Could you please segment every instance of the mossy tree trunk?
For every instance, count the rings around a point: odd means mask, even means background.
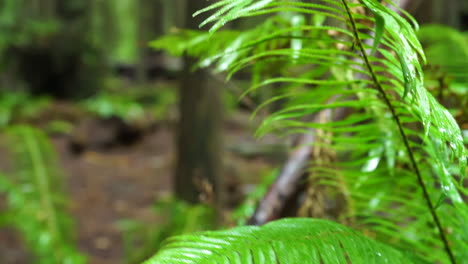
[[[185,55],[184,60],[185,64],[183,76],[179,88],[179,104],[180,116],[177,145],[178,153],[175,177],[175,192],[178,197],[192,203],[200,202],[200,195],[204,195],[211,202],[218,204],[221,199],[221,168],[222,164],[221,133],[222,109],[220,95],[220,88],[210,84],[207,73],[203,70],[191,71],[196,61]],[[187,0],[186,13],[186,28],[197,29],[203,18],[198,17],[193,19],[192,14],[206,5],[206,1],[198,0]]]

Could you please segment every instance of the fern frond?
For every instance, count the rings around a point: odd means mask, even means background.
[[[148,260],[143,264],[182,263],[202,263],[206,264],[215,263],[288,263],[292,264],[307,263],[323,263],[327,264],[354,263],[421,263],[392,248],[369,239],[358,232],[330,221],[306,218],[292,218],[273,222],[261,227],[252,226],[240,227],[223,231],[214,231],[174,237],[168,240],[158,254]]]
[[[46,264],[54,264],[63,263],[80,264],[86,262],[85,257],[79,253],[75,246],[72,234],[71,219],[64,209],[64,196],[60,176],[52,147],[44,134],[40,131],[34,128],[26,126],[12,126],[7,129],[8,138],[10,143],[9,147],[14,154],[14,160],[16,164],[13,171],[8,173],[8,177],[0,175],[0,191],[7,194],[9,224],[19,230],[24,237],[29,247],[35,256],[35,263]]]
[[[277,28],[262,32],[255,29],[240,33],[222,47],[215,44],[209,55],[212,64],[231,54],[237,54],[236,60],[225,63],[223,68],[231,75],[241,70],[253,72],[255,81],[248,92],[273,86],[281,92],[261,106],[280,100],[286,102],[283,108],[266,119],[259,129],[259,135],[269,132],[292,133],[304,132],[311,128],[325,130],[330,136],[327,141],[337,156],[337,162],[330,167],[312,163],[310,168],[317,180],[345,192],[350,207],[346,217],[352,220],[353,226],[395,246],[411,250],[433,262],[454,263],[466,259],[468,236],[463,223],[468,221],[468,207],[461,197],[468,192],[462,183],[466,169],[467,155],[458,125],[450,114],[424,87],[422,65],[425,61],[424,53],[412,26],[396,12],[392,2],[371,0],[353,1],[320,0],[313,3],[283,0],[267,1],[231,0],[220,1],[203,11],[216,10],[205,22],[213,24],[209,41],[196,44],[207,49],[217,40],[218,29],[228,22],[240,17],[292,13],[292,16],[276,15],[284,22],[274,24]],[[307,117],[326,109],[332,110],[344,108],[352,113],[345,118],[322,123],[310,123]],[[310,23],[294,23],[300,16],[307,22],[309,15],[313,17]],[[207,58],[200,52],[201,61]]]

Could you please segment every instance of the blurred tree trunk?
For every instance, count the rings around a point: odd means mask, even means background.
[[[138,35],[137,39],[138,43],[137,45],[138,49],[138,62],[136,66],[136,75],[138,83],[143,84],[147,82],[147,74],[149,66],[148,58],[151,57],[151,51],[147,44],[151,39],[162,35],[163,31],[163,19],[164,15],[161,1],[158,0],[154,1],[143,0],[139,0],[138,3]]]
[[[163,24],[164,33],[169,33],[169,31],[175,27],[184,27],[186,21],[186,17],[191,20],[194,19],[190,16],[186,16],[186,0],[160,0],[162,8],[161,10],[164,15],[162,19],[163,20]],[[199,0],[193,0],[196,1],[201,1]]]
[[[191,71],[197,60],[184,56],[184,71],[179,89],[179,102],[180,118],[178,130],[178,157],[175,178],[175,192],[178,197],[192,203],[200,202],[200,194],[207,196],[208,202],[219,203],[220,196],[222,156],[221,145],[221,133],[222,109],[220,95],[220,87],[215,87],[209,83],[207,72],[201,70]],[[186,28],[197,29],[202,19],[201,17],[192,18],[192,14],[197,10],[206,6],[206,2],[201,0],[187,0],[186,13]]]
[[[420,24],[433,23],[444,24],[456,28],[460,28],[461,24],[462,0],[412,0],[415,2],[419,2],[420,4],[418,10],[415,11],[415,17]]]

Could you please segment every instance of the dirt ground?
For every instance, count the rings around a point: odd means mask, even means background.
[[[152,206],[158,198],[171,193],[171,179],[175,157],[174,148],[174,124],[162,123],[156,125],[133,144],[126,146],[114,146],[103,149],[90,147],[77,154],[70,149],[70,138],[66,136],[53,136],[51,139],[58,153],[61,165],[65,173],[70,201],[70,211],[75,220],[79,249],[89,257],[89,264],[123,264],[122,235],[116,224],[121,219],[136,219],[143,220],[153,217]],[[238,184],[241,191],[244,186],[257,182],[260,176],[270,169],[282,159],[276,155],[264,154],[249,150],[240,150],[239,146],[271,146],[277,143],[277,139],[267,138],[261,141],[256,141],[252,138],[253,126],[248,122],[248,113],[238,113],[233,115],[225,122],[224,131],[225,148],[224,159],[224,175],[228,184]],[[12,230],[0,229],[0,264],[28,264],[26,251],[22,247],[20,238]]]
[[[171,187],[170,180],[173,160],[172,131],[166,128],[160,128],[145,137],[134,146],[109,150],[102,152],[93,150],[87,151],[78,156],[68,151],[68,143],[66,139],[55,139],[54,143],[59,151],[63,167],[69,179],[68,184],[72,201],[71,212],[76,220],[79,237],[78,241],[80,249],[91,257],[90,264],[120,263],[122,258],[121,235],[115,224],[119,219],[141,219],[151,214],[151,207],[159,194],[170,191]]]

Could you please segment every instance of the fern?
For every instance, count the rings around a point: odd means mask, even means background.
[[[311,128],[326,131],[328,148],[336,154],[337,160],[332,167],[312,162],[310,168],[314,179],[339,191],[344,191],[349,210],[342,220],[382,241],[386,241],[398,248],[411,251],[433,263],[461,263],[468,258],[468,231],[464,225],[468,220],[468,208],[462,197],[468,193],[463,181],[466,169],[467,157],[459,127],[451,115],[425,88],[422,67],[425,61],[425,56],[413,26],[391,9],[396,9],[390,1],[379,2],[375,0],[347,1],[321,0],[313,3],[282,0],[221,0],[196,14],[214,11],[203,24],[214,23],[209,33],[176,34],[172,39],[164,38],[153,43],[154,47],[171,49],[177,40],[187,39],[174,53],[180,54],[185,51],[200,58],[200,66],[215,65],[215,69],[228,72],[230,76],[239,71],[252,71],[254,79],[253,85],[246,93],[274,85],[281,93],[265,102],[262,107],[278,100],[286,101],[286,105],[263,122],[258,131],[259,136],[272,131],[287,134],[307,131]],[[237,18],[276,14],[254,29],[242,32],[218,31],[224,24]],[[351,114],[341,120],[316,123],[308,122],[306,117],[327,109],[334,111],[345,107]],[[298,23],[298,21],[308,21],[309,16],[311,23]]]
[[[23,92],[10,92],[0,91],[0,128],[6,127],[12,123],[20,121],[24,121],[24,119],[28,119],[37,118],[46,108],[50,106],[50,99],[46,97],[33,97]]]
[[[169,237],[186,233],[191,232],[206,230],[215,226],[215,216],[213,208],[202,204],[190,205],[183,201],[171,197],[167,197],[160,200],[155,204],[154,208],[160,216],[164,216],[163,221],[159,220],[157,224],[149,225],[137,221],[125,220],[119,222],[119,226],[123,233],[125,263],[131,264],[140,262],[152,255],[154,251],[160,248],[162,241]]]
[[[72,233],[71,219],[64,209],[65,203],[61,181],[53,150],[45,135],[40,131],[34,128],[26,126],[12,126],[7,129],[7,133],[10,144],[10,148],[14,153],[14,159],[17,163],[12,172],[8,173],[8,177],[0,174],[0,192],[6,192],[8,209],[6,213],[7,224],[20,231],[35,257],[34,263],[45,264],[56,264],[61,263],[80,264],[86,262],[85,257],[79,253],[74,244]]]
[[[424,263],[409,255],[404,254],[383,244],[371,240],[351,229],[329,221],[317,219],[304,218],[282,219],[261,227],[249,226],[236,228],[224,231],[214,231],[173,237],[167,241],[157,255],[143,264],[182,263],[288,263],[292,264],[307,263],[331,263],[335,264],[344,263]]]

